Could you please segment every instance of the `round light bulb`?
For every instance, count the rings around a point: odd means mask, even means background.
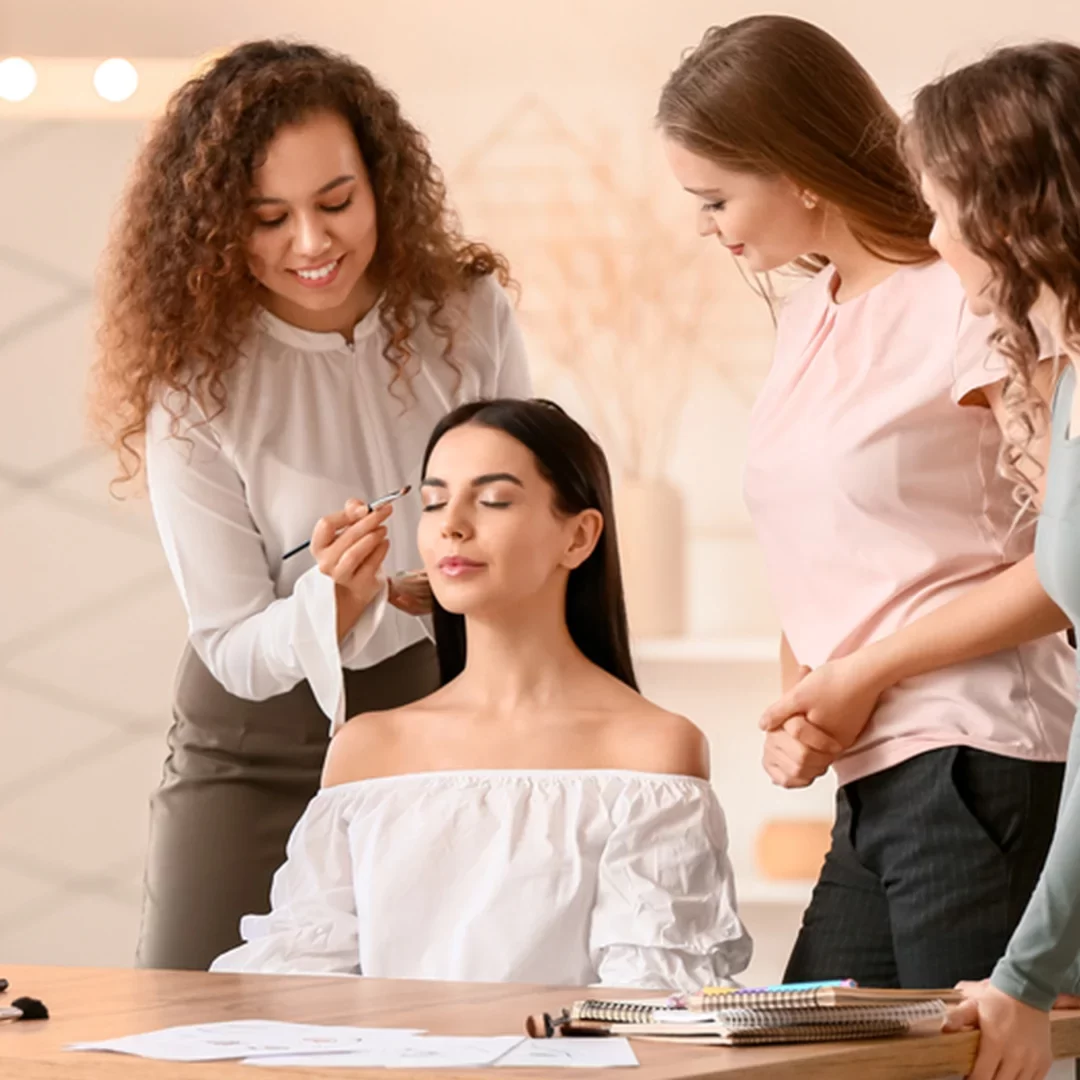
[[[127,60],[120,58],[113,58],[103,61],[97,68],[93,77],[93,85],[98,94],[104,99],[111,102],[121,102],[131,97],[138,87],[138,74],[134,66]]]
[[[30,62],[20,57],[8,57],[0,62],[0,97],[10,102],[21,102],[32,94],[37,85],[37,73]]]

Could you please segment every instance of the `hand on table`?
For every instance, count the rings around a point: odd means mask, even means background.
[[[988,979],[980,982],[960,982],[957,987],[965,996],[965,1001],[950,1009],[943,1031],[956,1031],[977,1028],[981,1031],[974,1067],[966,1080],[1043,1080],[1052,1065],[1052,1056],[1049,1014],[1022,1003],[992,986]],[[1065,1001],[1080,1001],[1066,996]]]

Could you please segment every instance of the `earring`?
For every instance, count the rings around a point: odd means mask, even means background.
[[[809,192],[804,192],[802,196],[803,205],[809,210],[815,209],[818,205],[818,198]]]

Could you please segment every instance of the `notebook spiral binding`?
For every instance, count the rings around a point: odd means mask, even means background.
[[[783,1009],[775,1008],[766,1010],[741,1007],[717,1009],[723,1025],[733,1030],[746,1029],[762,1030],[796,1028],[821,1029],[867,1030],[881,1026],[895,1025],[906,1029],[909,1025],[932,1019],[940,1019],[945,1013],[944,1003],[936,1000],[927,1002],[890,1006],[859,1006],[828,1008]]]
[[[623,1001],[610,1001],[586,1000],[574,1003],[571,1010],[571,1021],[596,1021],[610,1023],[650,1023],[654,1011],[657,1007],[655,1003],[639,1003]]]

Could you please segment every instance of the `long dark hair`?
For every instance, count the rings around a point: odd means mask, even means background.
[[[814,24],[786,15],[757,15],[707,30],[700,44],[687,54],[662,89],[656,120],[664,134],[692,152],[737,171],[784,176],[835,206],[860,244],[876,256],[898,264],[923,264],[937,258],[927,239],[933,221],[896,145],[900,120],[866,70],[840,42]],[[795,263],[803,269],[817,271],[826,263],[820,255],[808,255]]]
[[[540,473],[552,487],[555,511],[569,516],[594,508],[603,516],[603,532],[592,554],[568,576],[565,615],[571,638],[587,659],[637,691],[638,687],[632,663],[609,471],[604,452],[588,433],[559,406],[547,400],[496,399],[476,401],[458,407],[443,418],[434,429],[424,454],[422,471],[425,475],[434,448],[447,432],[469,423],[504,432],[532,451]],[[465,616],[449,612],[435,601],[433,615],[441,680],[444,685],[463,671],[466,657]]]

